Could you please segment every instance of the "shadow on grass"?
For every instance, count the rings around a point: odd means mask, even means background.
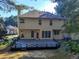
[[[47,58],[35,57],[27,57],[25,56],[18,59],[45,59]]]
[[[45,57],[28,57],[24,56],[18,59],[70,59],[70,57],[68,56],[57,56],[47,57],[43,58]]]
[[[24,56],[18,59],[71,59],[70,55],[64,54],[65,53],[60,54],[62,53],[57,53],[56,55],[52,56],[40,57],[30,57]]]

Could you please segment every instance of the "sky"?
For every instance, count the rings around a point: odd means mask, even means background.
[[[42,11],[48,11],[46,12],[56,13],[55,9],[53,8],[56,7],[57,3],[51,3],[51,1],[47,0],[36,0],[38,1],[30,0],[16,0],[16,3],[19,4],[23,4],[29,6],[34,7],[34,9]],[[15,11],[13,11],[9,13],[4,12],[0,11],[1,15],[1,16],[6,17],[10,17],[8,16],[15,15],[13,16],[17,15],[17,12]],[[25,10],[22,12],[25,13],[27,11]]]

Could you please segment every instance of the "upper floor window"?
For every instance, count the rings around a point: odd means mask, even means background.
[[[24,19],[21,18],[20,21],[20,23],[24,23]]]
[[[39,25],[43,24],[42,23],[42,20],[39,20]]]
[[[52,26],[52,20],[50,20],[50,26]]]

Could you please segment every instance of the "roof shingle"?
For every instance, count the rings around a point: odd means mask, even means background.
[[[66,18],[64,17],[60,17],[62,16],[55,15],[49,12],[40,11],[34,10],[32,11],[31,11],[25,14],[21,15],[20,16],[20,17],[24,17],[33,18],[44,18],[53,19],[66,20]]]

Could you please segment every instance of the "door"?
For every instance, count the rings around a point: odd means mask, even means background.
[[[38,39],[39,37],[39,33],[35,31],[31,31],[31,38]]]
[[[33,34],[35,34],[34,31],[31,31],[31,38],[34,38],[35,35]]]
[[[39,37],[39,33],[37,31],[36,36],[37,40]]]

